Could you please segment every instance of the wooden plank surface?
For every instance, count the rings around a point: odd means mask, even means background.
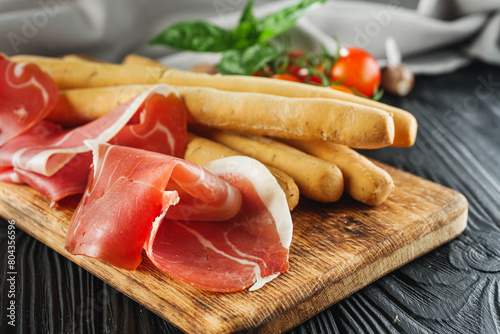
[[[119,269],[93,259],[69,254],[64,248],[66,234],[70,217],[77,203],[75,199],[66,200],[54,208],[49,208],[49,201],[42,195],[29,187],[0,183],[0,215],[6,219],[15,219],[17,226],[77,264],[186,332],[192,333],[229,332],[248,330],[277,333],[292,328],[332,304],[342,299],[402,265],[452,239],[464,230],[467,220],[467,201],[462,195],[450,189],[387,166],[381,165],[393,176],[396,188],[387,201],[376,207],[367,206],[346,197],[334,204],[317,203],[303,199],[293,213],[294,235],[290,252],[290,270],[256,292],[245,291],[227,294],[207,292],[184,284],[159,271],[146,258],[137,270],[132,272]]]

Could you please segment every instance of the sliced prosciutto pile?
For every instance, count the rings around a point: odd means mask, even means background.
[[[245,157],[232,157],[213,161],[204,168],[178,158],[132,148],[87,142],[93,147],[94,162],[88,186],[72,220],[66,246],[71,253],[97,258],[118,267],[133,270],[140,264],[142,248],[154,264],[174,277],[191,285],[208,290],[226,292],[242,290],[248,287],[255,290],[288,269],[288,249],[291,243],[292,223],[284,194],[275,179],[265,167],[255,160]]]
[[[157,267],[184,282],[203,289],[224,292],[238,291],[246,288],[257,289],[288,269],[288,257],[292,234],[292,222],[285,196],[277,181],[261,163],[246,157],[232,157],[213,161],[204,168],[181,159],[187,147],[186,110],[181,98],[167,85],[154,86],[112,112],[81,127],[67,129],[43,119],[57,103],[58,91],[51,78],[34,65],[12,63],[0,54],[0,181],[28,184],[48,196],[54,203],[69,195],[84,193],[72,219],[65,246],[72,254],[90,256],[127,270],[134,270],[141,264],[143,250]]]
[[[183,102],[169,86],[158,85],[142,93],[136,98],[104,116],[80,127],[72,129],[64,129],[58,125],[47,121],[39,122],[24,133],[9,141],[0,150],[0,180],[11,182],[26,183],[45,194],[54,202],[70,195],[84,192],[92,159],[90,149],[83,144],[83,140],[92,139],[119,145],[124,145],[181,157],[184,153],[187,141],[186,128],[186,114]]]
[[[57,87],[51,77],[47,74],[43,72],[34,64],[18,63],[11,62],[0,53],[0,147],[7,142],[25,132],[44,118],[56,104],[58,97]]]

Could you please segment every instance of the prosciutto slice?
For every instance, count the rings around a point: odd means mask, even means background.
[[[58,125],[47,121],[42,121],[20,136],[10,141],[0,149],[0,169],[5,170],[4,174],[15,172],[19,180],[30,185],[45,194],[54,202],[69,195],[84,192],[92,159],[90,149],[82,143],[88,139],[135,147],[177,156],[183,156],[187,144],[186,115],[183,103],[168,85],[159,85],[144,92],[134,99],[118,108],[109,114],[80,127],[72,129],[64,129]]]
[[[0,181],[3,182],[14,183],[19,184],[23,184],[24,182],[19,178],[18,174],[14,171],[12,167],[8,167],[10,168],[0,168]]]
[[[34,64],[18,63],[11,62],[0,53],[0,147],[13,138],[21,134],[43,119],[55,105],[58,97],[57,88],[51,77]]]
[[[194,286],[207,290],[227,292],[241,290],[251,286],[256,289],[288,269],[288,250],[291,241],[292,223],[284,194],[274,178],[262,164],[248,157],[231,157],[212,162],[205,169],[182,159],[137,149],[89,142],[93,149],[94,167],[85,193],[72,219],[66,245],[67,250],[73,254],[90,256],[127,270],[135,270],[142,260],[142,248],[154,264],[174,277]]]

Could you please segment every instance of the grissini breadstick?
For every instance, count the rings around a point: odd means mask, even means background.
[[[241,153],[230,148],[222,144],[194,134],[188,131],[188,144],[185,155],[185,159],[200,165],[202,165],[214,160],[230,156],[234,156],[241,155]]]
[[[243,131],[254,134],[299,139],[319,139],[330,140],[358,148],[377,148],[389,145],[393,142],[394,124],[392,118],[386,113],[380,110],[330,99],[312,98],[289,98],[265,94],[222,91],[210,88],[177,86],[176,89],[183,99],[191,115],[190,122],[228,130]],[[62,91],[60,104],[49,117],[59,122],[68,123],[63,117],[74,119],[90,118],[90,116],[100,116],[112,110],[121,103],[139,94],[146,86],[125,86],[79,89]],[[76,117],[63,113],[78,113]]]
[[[88,62],[107,63],[103,60],[86,54],[68,54],[61,57],[61,59],[65,61],[75,61],[84,62]]]
[[[122,65],[131,65],[138,66],[136,65],[145,66],[154,66],[158,67],[167,68],[166,66],[159,62],[153,59],[143,56],[135,54],[128,54],[122,61]]]
[[[284,142],[314,156],[333,162],[339,167],[343,174],[345,187],[346,192],[359,201],[371,205],[376,205],[382,203],[389,195],[394,187],[392,177],[384,170],[374,164],[364,156],[346,146],[337,144],[331,142],[319,141],[284,140]]]
[[[66,126],[75,126],[84,124],[110,112],[122,104],[137,96],[149,87],[148,85],[127,85],[123,86],[75,89],[59,90],[59,98],[56,105],[46,118]]]
[[[195,128],[195,131],[205,137],[225,145],[248,156],[255,158],[265,164],[282,170],[293,178],[299,188],[300,194],[311,199],[322,202],[335,202],[341,197],[344,190],[344,186],[342,174],[338,167],[334,164],[310,155],[289,146],[267,138],[255,136],[244,136],[232,133],[206,128]]]
[[[378,148],[392,144],[394,135],[394,124],[392,118],[386,113],[380,110],[331,99],[313,98],[290,98],[266,94],[222,91],[210,88],[177,86],[176,89],[183,99],[188,109],[196,122],[212,127],[260,135],[299,139],[317,139],[330,140],[357,148]]]
[[[94,87],[102,87],[135,84],[159,84],[164,73],[167,69],[157,66],[134,66],[132,65],[126,66],[115,64],[94,62],[90,61],[66,61],[62,59],[27,55],[18,55],[11,57],[11,60],[17,62],[29,62],[34,63],[52,76],[58,88],[63,89]]]
[[[385,111],[392,115],[395,125],[395,134],[392,146],[403,147],[408,147],[414,144],[416,137],[418,128],[416,118],[410,113],[402,109],[387,105],[383,103],[328,88],[305,84],[259,77],[242,76],[213,75],[202,73],[196,73],[183,71],[175,69],[170,69],[163,74],[162,81],[171,85],[196,86],[209,87],[223,90],[245,92],[255,92],[288,97],[310,98],[315,97],[334,99],[349,102],[380,109]]]
[[[142,67],[137,65],[123,66],[111,64],[105,64],[77,62],[72,63],[68,61],[43,57],[24,55],[19,55],[10,58],[14,61],[33,62],[51,74],[60,88],[102,87],[106,86],[132,84],[153,84],[161,82],[172,85],[195,86],[209,87],[224,90],[242,92],[255,92],[290,97],[317,97],[333,99],[340,101],[345,101],[383,110],[391,114],[394,119],[395,131],[393,146],[407,147],[413,145],[416,138],[417,124],[415,117],[408,112],[376,101],[348,94],[327,88],[304,84],[258,77],[213,75],[189,72],[158,66],[146,66]]]
[[[241,155],[242,154],[229,148],[219,143],[188,133],[188,145],[185,155],[185,159],[200,165],[207,163],[210,161],[229,156]],[[296,184],[292,178],[284,172],[271,166],[266,166],[276,179],[278,183],[283,190],[284,191],[289,209],[291,211],[295,208],[299,201],[299,190]]]

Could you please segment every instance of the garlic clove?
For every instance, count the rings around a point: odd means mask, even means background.
[[[408,94],[413,88],[415,79],[412,71],[406,66],[401,64],[394,66],[388,66],[382,69],[381,85],[384,90],[392,94],[400,96],[404,96]]]

